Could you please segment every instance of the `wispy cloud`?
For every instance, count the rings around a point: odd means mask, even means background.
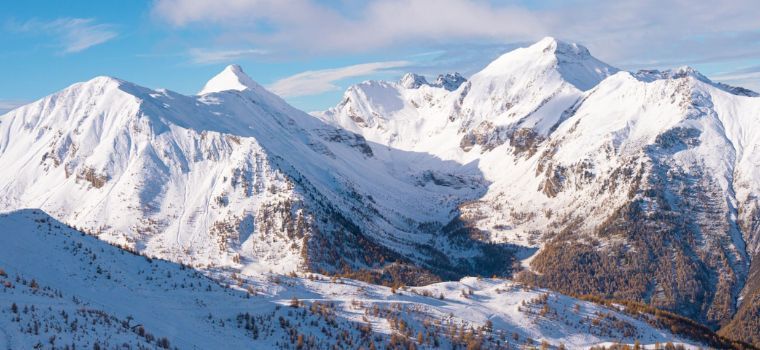
[[[17,32],[24,32],[28,33],[49,35],[55,37],[62,54],[67,54],[80,52],[97,45],[110,41],[118,36],[114,26],[110,24],[98,23],[93,18],[61,18],[49,21],[43,21],[34,19],[21,23],[11,23],[8,27]]]
[[[9,111],[14,109],[26,103],[25,101],[13,100],[0,99],[0,114],[4,114]]]
[[[743,72],[745,73],[734,72],[712,75],[711,79],[723,81],[728,80],[741,80],[760,79],[760,71],[753,72]]]
[[[760,65],[753,65],[755,66],[743,67],[732,71],[721,73],[719,74],[721,75],[737,75],[752,74],[756,74],[760,73]]]
[[[366,76],[393,69],[407,66],[411,63],[407,61],[386,61],[360,64],[337,68],[320,70],[306,71],[277,81],[270,85],[268,88],[277,94],[284,97],[289,97],[313,95],[341,89],[335,82],[348,78]]]
[[[751,89],[755,91],[760,91],[760,66],[749,66],[751,67],[746,67],[727,72],[719,73],[710,76],[710,79],[736,86],[740,86]]]
[[[249,57],[265,55],[269,53],[267,50],[255,49],[235,49],[229,50],[219,49],[221,50],[213,49],[194,48],[188,51],[190,58],[193,63],[200,64],[227,63],[231,63],[238,60]]]

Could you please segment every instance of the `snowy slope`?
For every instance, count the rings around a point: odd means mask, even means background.
[[[421,348],[452,348],[452,344],[477,340],[485,347],[537,345],[544,341],[554,346],[562,344],[571,349],[579,349],[602,343],[639,341],[643,344],[674,342],[698,345],[649,326],[644,319],[635,319],[618,311],[557,294],[526,288],[504,280],[479,280],[472,278],[395,291],[382,287],[344,279],[329,279],[319,275],[292,277],[263,274],[243,278],[221,273],[212,276],[232,283],[229,289],[191,269],[175,264],[134,255],[75,231],[38,210],[23,210],[0,215],[0,324],[0,348],[30,348],[39,342],[45,346],[91,348],[97,343],[108,349],[126,344],[130,348],[162,348],[166,343],[172,348],[188,349],[297,348],[299,336],[307,347],[325,349],[333,346],[356,348],[374,343],[377,349],[392,343],[401,344],[412,343]],[[300,307],[292,307],[295,297]]]
[[[726,324],[735,311],[753,258],[760,248],[759,176],[760,166],[760,99],[751,91],[714,82],[688,67],[667,71],[620,72],[594,58],[584,47],[547,38],[530,46],[504,54],[452,92],[424,84],[409,84],[409,74],[400,83],[368,81],[349,88],[339,105],[314,116],[365,136],[370,141],[412,151],[429,153],[461,164],[476,165],[489,185],[485,195],[460,205],[460,219],[478,235],[494,242],[539,248],[539,252],[523,263],[536,274],[528,280],[563,291],[599,294],[646,301],[714,325]],[[606,268],[610,265],[630,265],[630,270]]]

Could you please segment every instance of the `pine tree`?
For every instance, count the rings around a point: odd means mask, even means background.
[[[158,340],[158,345],[160,348],[169,349],[170,347],[170,343],[168,339],[164,337],[163,337]]]
[[[487,320],[484,325],[484,331],[489,332],[489,333],[493,332],[493,323],[491,320]]]

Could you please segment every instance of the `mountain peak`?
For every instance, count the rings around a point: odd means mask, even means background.
[[[455,90],[463,83],[468,79],[465,78],[457,72],[453,73],[448,73],[444,75],[442,74],[438,76],[434,85],[445,89],[449,91]]]
[[[564,42],[553,37],[545,37],[529,47],[528,50],[538,51],[544,53],[550,53],[560,57],[591,57],[589,50],[585,46],[575,43]]]
[[[416,89],[423,85],[427,85],[429,84],[425,77],[414,73],[407,73],[399,80],[399,84],[403,87],[409,89]]]
[[[541,75],[554,71],[558,73],[563,80],[579,89],[584,91],[592,88],[603,79],[612,74],[616,73],[618,69],[608,65],[592,56],[587,48],[579,44],[561,41],[551,37],[546,37],[532,45],[509,52],[501,56],[492,62],[477,75],[482,76],[497,77],[512,76]]]
[[[92,78],[89,80],[74,84],[72,86],[100,87],[117,87],[125,85],[130,85],[132,84],[121,79],[110,76],[105,75],[101,75]]]
[[[463,83],[468,80],[460,74],[456,72],[454,73],[439,74],[434,83],[429,83],[424,76],[413,73],[407,73],[399,80],[398,85],[407,89],[417,89],[424,85],[441,88],[451,91],[455,90]]]
[[[234,65],[229,65],[221,72],[208,81],[199,93],[199,95],[231,90],[235,90],[240,91],[256,89],[259,85],[248,76],[238,64],[232,64]]]
[[[709,79],[693,68],[689,66],[683,66],[672,69],[662,70],[649,69],[641,70],[633,74],[637,79],[648,82],[664,79],[675,79],[687,77],[691,77],[706,82],[712,83]]]
[[[760,96],[757,92],[744,88],[713,81],[691,66],[682,66],[675,68],[661,71],[652,69],[644,70],[640,70],[632,75],[638,80],[648,82],[652,82],[656,80],[669,79],[679,79],[689,77],[702,82],[713,86],[717,88],[732,94],[741,96],[754,97]]]

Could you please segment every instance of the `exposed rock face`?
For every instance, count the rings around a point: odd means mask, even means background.
[[[463,135],[460,142],[460,147],[463,151],[468,152],[475,146],[480,146],[481,153],[484,152],[489,151],[505,143],[506,141],[506,131],[502,128],[495,127],[493,123],[487,121],[481,123],[476,127]]]
[[[443,74],[438,76],[433,86],[440,87],[448,91],[453,91],[458,89],[463,83],[467,81],[466,78],[455,72],[456,73],[448,73],[444,75]]]

